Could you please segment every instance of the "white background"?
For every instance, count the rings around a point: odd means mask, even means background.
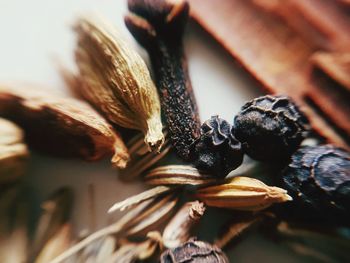
[[[76,17],[87,12],[97,12],[107,18],[122,30],[130,41],[136,47],[143,57],[147,60],[146,54],[135,42],[124,26],[123,15],[126,11],[126,0],[84,0],[65,1],[59,0],[14,0],[10,1],[0,0],[0,82],[29,83],[47,87],[68,94],[62,81],[55,67],[55,61],[59,61],[70,68],[74,68],[73,50],[75,41],[71,26]],[[65,160],[33,153],[28,169],[27,181],[36,191],[39,199],[43,198],[59,186],[68,185],[74,188],[76,196],[76,201],[73,213],[74,225],[78,232],[85,229],[92,230],[96,227],[101,227],[112,220],[106,213],[107,209],[115,202],[140,191],[144,187],[140,184],[136,183],[126,185],[118,181],[116,172],[109,167],[108,160],[92,164],[74,160]],[[212,114],[218,114],[232,123],[233,118],[245,101],[262,93],[245,72],[236,65],[231,57],[197,25],[191,22],[185,35],[185,43],[193,85],[199,106],[202,120],[208,119]],[[254,235],[238,245],[230,253],[234,262],[255,262],[258,258],[260,262],[300,262],[300,258],[286,254],[292,252]],[[89,210],[88,185],[94,184],[95,193],[94,204],[96,208],[95,212]]]

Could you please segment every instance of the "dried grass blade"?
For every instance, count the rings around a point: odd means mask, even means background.
[[[114,204],[108,211],[108,213],[111,213],[117,210],[123,211],[124,210],[130,207],[142,202],[151,198],[153,198],[165,193],[170,192],[171,188],[164,186],[158,186],[128,198],[120,202]]]

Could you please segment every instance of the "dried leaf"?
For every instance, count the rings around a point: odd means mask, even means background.
[[[34,262],[37,263],[46,263],[60,254],[64,251],[70,246],[71,242],[71,227],[69,224],[65,224],[59,229],[55,235],[51,237],[41,250],[40,253]]]
[[[91,18],[85,17],[77,21],[74,28],[78,37],[78,45],[76,51],[76,60],[80,74],[80,80],[84,83],[79,88],[78,93],[90,102],[108,118],[112,122],[124,127],[139,130],[143,132],[145,136],[145,142],[150,148],[159,151],[164,141],[160,112],[160,104],[158,94],[146,65],[142,59],[122,38],[120,34],[114,27],[95,17]]]
[[[165,166],[158,167],[150,171],[145,175],[144,179],[147,184],[156,185],[202,185],[212,183],[218,181],[209,174],[202,172],[195,168],[191,166],[185,165],[167,165]]]
[[[108,154],[113,154],[112,163],[119,168],[125,167],[129,157],[127,150],[119,134],[90,106],[84,102],[70,98],[63,98],[48,91],[42,89],[31,87],[20,88],[0,86],[0,115],[10,119],[19,124],[23,127],[29,140],[37,146],[51,152],[67,155],[78,155],[90,160],[96,160],[101,158]]]
[[[245,177],[234,177],[234,178],[227,180],[223,183],[216,185],[202,188],[197,191],[196,196],[207,205],[210,206],[234,209],[241,210],[256,211],[264,209],[268,207],[274,203],[278,203],[293,200],[287,193],[287,191],[281,188],[268,186],[256,179]]]
[[[18,126],[11,122],[4,119],[0,118],[0,184],[15,180],[23,175],[24,171],[25,162],[27,158],[29,153],[27,148],[23,141],[23,132]]]
[[[171,188],[164,186],[158,186],[128,198],[120,202],[114,204],[108,211],[108,213],[114,212],[114,211],[118,210],[122,211],[130,207],[140,203],[151,198],[153,198],[170,191],[172,189]]]
[[[95,262],[98,263],[104,263],[108,262],[108,259],[111,258],[116,247],[116,239],[110,236],[109,236],[107,237],[106,237],[101,246],[96,256]]]
[[[199,222],[205,211],[205,207],[204,204],[198,201],[190,202],[185,203],[182,207],[170,221],[165,228],[162,236],[165,247],[170,248],[174,248],[185,242],[192,236],[191,231]]]

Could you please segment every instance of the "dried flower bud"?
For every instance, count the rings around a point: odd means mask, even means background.
[[[99,19],[93,18],[82,18],[76,22],[75,28],[78,38],[78,45],[76,51],[76,61],[79,68],[81,85],[74,87],[75,91],[90,102],[112,122],[123,127],[139,130],[143,132],[145,136],[145,142],[150,148],[159,151],[164,142],[160,112],[160,103],[157,91],[146,65],[140,56],[123,39],[118,31],[112,26]]]
[[[169,249],[164,252],[161,256],[160,263],[177,263],[184,262],[193,263],[198,262],[209,263],[228,263],[229,261],[224,253],[221,249],[214,245],[209,244],[209,243],[197,240],[193,238],[184,243],[178,247],[173,249]]]
[[[29,153],[26,146],[23,142],[23,132],[18,126],[11,122],[4,119],[0,118],[0,183],[5,183],[16,179],[21,176],[24,172],[24,165]]]
[[[236,138],[241,141],[243,149],[249,156],[255,159],[263,161],[270,161],[283,160],[289,157],[298,147],[307,134],[309,127],[307,119],[290,98],[283,96],[275,96],[267,95],[255,99],[246,103],[234,120],[234,129]]]
[[[234,136],[232,130],[232,126],[226,121],[217,116],[213,116],[201,125],[201,135],[193,144],[191,148],[191,157],[194,163],[197,168],[214,174],[218,176],[226,176],[231,171],[238,167],[243,162],[243,153],[241,149],[241,144]]]
[[[294,204],[299,207],[309,215],[327,217],[336,217],[339,215],[350,215],[350,154],[339,148],[329,145],[323,145],[321,146],[314,146],[302,147],[292,155],[292,161],[284,171],[283,176],[284,184],[295,200]]]

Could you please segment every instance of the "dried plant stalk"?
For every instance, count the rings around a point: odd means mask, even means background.
[[[76,92],[90,102],[112,122],[124,127],[139,130],[143,132],[145,136],[145,141],[149,148],[159,151],[164,141],[160,112],[160,104],[157,92],[146,65],[142,59],[122,38],[119,32],[112,26],[96,18],[88,18],[84,17],[77,21],[74,28],[78,37],[78,45],[76,51],[76,60],[79,70],[82,84]]]
[[[234,209],[240,210],[257,211],[267,208],[274,203],[278,203],[293,200],[287,193],[287,191],[281,188],[268,186],[256,179],[245,177],[235,177],[224,182],[224,183],[212,186],[202,188],[197,191],[196,196],[207,205],[210,206]]]
[[[93,233],[73,246],[68,249],[63,253],[51,261],[49,263],[57,263],[62,262],[97,240],[109,235],[134,235],[143,232],[147,232],[162,223],[170,216],[172,211],[175,207],[177,202],[177,198],[171,194],[170,196],[146,200],[134,207],[120,219],[116,223],[112,224]]]
[[[165,166],[158,167],[150,171],[145,175],[144,179],[147,184],[156,185],[202,185],[212,183],[216,181],[213,177],[191,166],[185,165],[167,165]]]
[[[113,153],[112,161],[113,165],[120,168],[124,168],[129,159],[129,155],[125,146],[119,134],[90,106],[86,103],[75,99],[67,98],[63,98],[49,91],[32,87],[24,87],[26,88],[0,86],[0,115],[12,120],[24,128],[28,140],[40,148],[53,153],[67,155],[78,155],[90,160],[96,160]]]
[[[4,119],[0,118],[0,184],[15,180],[23,175],[24,171],[25,161],[27,158],[29,153],[27,148],[23,141],[23,132],[18,126],[11,122]]]
[[[198,201],[190,202],[185,203],[182,207],[170,221],[165,228],[162,235],[164,246],[168,248],[174,248],[185,242],[192,236],[191,232],[193,229],[199,222],[205,211],[205,207],[204,204]]]
[[[140,203],[146,200],[153,198],[170,191],[172,189],[171,188],[164,186],[158,186],[128,198],[120,202],[114,204],[108,211],[108,213],[114,212],[114,211],[118,210],[122,211],[130,207]]]

